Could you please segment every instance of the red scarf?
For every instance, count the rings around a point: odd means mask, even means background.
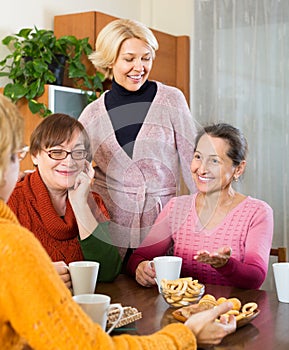
[[[53,261],[59,261],[63,260],[67,264],[72,261],[83,260],[83,256],[78,239],[78,226],[72,209],[69,200],[66,201],[66,212],[64,217],[60,217],[55,210],[50,199],[49,193],[39,174],[38,169],[34,173],[26,175],[23,181],[18,183],[9,200],[8,204],[17,216],[20,223],[34,233],[34,234],[42,244]],[[98,195],[94,193],[93,196],[96,201],[98,213],[104,221],[108,216],[104,203]]]

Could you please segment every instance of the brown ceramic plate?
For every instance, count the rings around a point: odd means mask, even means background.
[[[190,314],[194,314],[199,312],[204,311],[204,308],[200,308],[200,306],[199,304],[195,304],[187,307],[178,309],[173,311],[172,314],[175,319],[179,321],[184,322],[187,320],[187,316],[186,318],[182,313],[182,310],[185,309],[189,310]],[[253,312],[253,314],[238,321],[237,322],[237,328],[240,328],[251,322],[255,317],[257,317],[261,310],[257,309]]]

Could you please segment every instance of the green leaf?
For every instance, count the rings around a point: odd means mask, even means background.
[[[33,29],[29,28],[24,28],[20,30],[18,34],[16,34],[16,36],[21,37],[25,39],[28,39],[30,34],[31,33]]]
[[[11,73],[7,72],[0,72],[0,77],[9,77],[9,74]]]
[[[4,94],[7,98],[8,97],[14,101],[16,101],[20,99],[26,95],[26,89],[23,85],[17,84],[8,83],[5,87],[4,90]]]
[[[15,40],[15,37],[13,36],[7,36],[3,39],[2,40],[2,44],[8,46],[12,40]]]
[[[31,99],[33,100],[29,100],[28,103],[29,108],[33,114],[39,113],[39,114],[43,116],[47,116],[47,115],[51,114],[51,112],[45,105],[45,104],[37,102],[38,101]]]

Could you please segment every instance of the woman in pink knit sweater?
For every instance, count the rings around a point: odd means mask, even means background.
[[[192,276],[203,283],[226,285],[230,285],[242,288],[259,288],[263,282],[266,276],[273,233],[273,213],[269,205],[263,201],[242,194],[235,191],[231,185],[244,173],[246,164],[247,142],[239,130],[229,124],[219,124],[206,127],[198,134],[191,169],[192,176],[198,190],[197,194],[172,198],[159,215],[151,231],[142,244],[132,255],[127,266],[129,273],[135,275],[137,281],[144,286],[150,286],[155,284],[155,270],[148,265],[148,261],[157,256],[164,255],[173,243],[174,255],[183,257],[182,276]]]

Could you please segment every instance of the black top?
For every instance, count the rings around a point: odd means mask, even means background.
[[[143,123],[148,111],[157,91],[157,85],[155,82],[147,81],[143,84],[139,90],[135,91],[128,91],[114,80],[113,79],[111,90],[105,94],[105,106],[109,114],[115,133],[116,138],[120,145],[130,157],[132,157],[134,144],[136,138]]]

